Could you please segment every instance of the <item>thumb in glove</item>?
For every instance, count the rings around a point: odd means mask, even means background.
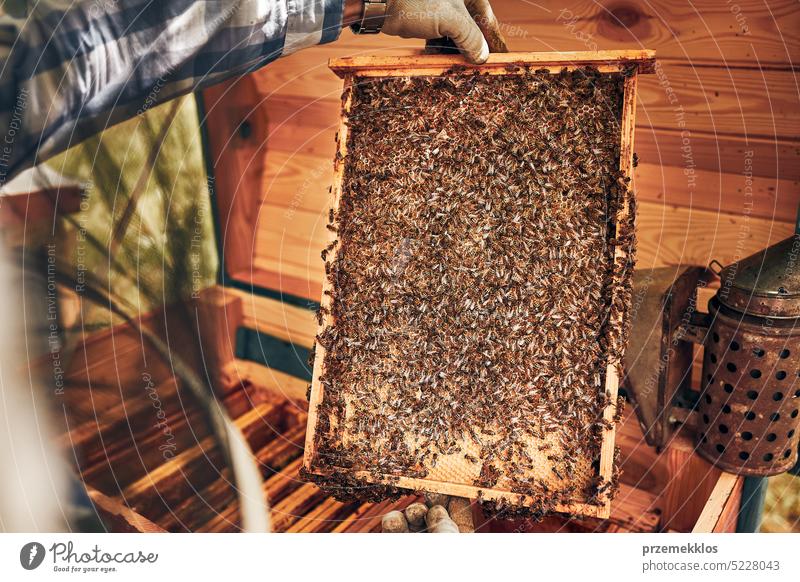
[[[485,62],[489,55],[489,47],[479,27],[464,0],[388,0],[386,20],[382,29],[384,33],[405,38],[433,39],[443,37],[451,38],[470,62],[480,64]],[[475,18],[494,20],[488,0],[468,0]]]

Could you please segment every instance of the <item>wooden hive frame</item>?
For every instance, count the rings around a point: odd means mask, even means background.
[[[557,73],[564,69],[573,70],[590,66],[602,73],[625,73],[623,103],[621,117],[621,142],[619,166],[624,176],[632,178],[634,133],[638,74],[654,72],[655,52],[648,50],[629,51],[511,53],[491,55],[484,65],[469,65],[458,55],[368,56],[334,59],[329,62],[330,68],[344,80],[344,93],[338,133],[331,206],[337,212],[341,200],[348,140],[348,119],[352,103],[351,87],[357,78],[372,77],[424,77],[465,74],[512,75],[532,69]],[[510,497],[508,492],[477,486],[407,477],[387,478],[383,482],[403,489],[432,491],[467,498],[483,497],[487,501]],[[304,455],[304,468],[314,474],[315,434],[319,407],[325,397],[321,380],[326,349],[317,342],[310,398],[308,425]],[[615,446],[614,405],[609,403],[604,412],[604,418],[611,426],[603,430],[599,474],[605,483],[612,480]],[[578,502],[557,506],[556,510],[565,513],[601,518],[610,516],[610,497],[605,495],[600,505]],[[317,333],[331,324],[332,283],[326,277],[320,302],[324,313]],[[606,371],[605,389],[612,403],[616,402],[619,383],[617,363],[609,362]],[[616,218],[618,225],[629,219],[630,205],[623,202]],[[629,259],[626,248],[617,244],[613,261],[625,261]],[[354,475],[369,482],[377,482],[369,472],[361,471]],[[333,254],[338,253],[339,247],[334,233],[330,233],[328,242],[332,244]],[[623,324],[621,312],[611,328],[618,328]],[[632,196],[632,186],[629,182],[626,200]],[[613,291],[614,295],[621,293],[618,285]],[[611,296],[611,304],[617,297]]]

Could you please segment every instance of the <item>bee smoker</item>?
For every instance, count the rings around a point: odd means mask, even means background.
[[[800,432],[800,230],[794,236],[712,273],[699,267],[658,269],[637,273],[634,284],[633,327],[625,359],[626,373],[623,385],[636,408],[637,414],[648,444],[663,448],[678,424],[695,425],[696,452],[723,471],[754,476],[776,475],[792,468],[797,461]],[[697,310],[697,290],[716,274],[721,286],[708,305],[708,314]],[[694,343],[704,349],[700,393],[690,390]]]

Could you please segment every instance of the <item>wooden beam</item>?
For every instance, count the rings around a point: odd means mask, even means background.
[[[327,498],[309,513],[298,520],[290,527],[285,531],[288,533],[303,533],[322,532],[327,531],[336,526],[359,505],[356,503],[348,503],[340,502],[332,498]]]
[[[719,477],[698,519],[692,529],[692,533],[730,532],[735,531],[741,497],[741,491],[743,484],[743,478],[723,471]]]
[[[87,493],[98,514],[106,527],[112,532],[117,533],[165,533],[164,529],[124,505],[117,500],[103,494],[90,486],[85,485]]]
[[[122,495],[126,502],[134,505],[161,501],[177,503],[186,494],[191,494],[199,484],[188,482],[189,470],[199,462],[205,461],[203,470],[210,470],[208,463],[222,458],[213,435],[204,438],[193,447],[174,456],[125,488]],[[234,421],[235,425],[245,433],[252,433],[254,428],[268,427],[279,422],[281,410],[274,405],[264,403],[257,406]]]
[[[224,393],[224,372],[229,364],[235,360],[236,344],[236,331],[243,323],[243,300],[236,294],[231,293],[221,286],[212,286],[201,291],[190,301],[196,319],[193,323],[197,326],[202,362],[205,368],[203,376],[207,374],[217,394]]]
[[[242,325],[260,332],[309,349],[313,346],[317,329],[315,318],[312,310],[294,306],[269,297],[265,297],[230,288],[228,292],[237,295],[242,298],[243,315]]]
[[[253,188],[261,184],[265,166],[265,151],[267,128],[267,118],[258,108],[262,99],[256,87],[253,76],[243,76],[209,88],[203,92],[203,100],[206,116],[204,120],[208,135],[210,163],[214,173],[214,179],[210,186],[216,200],[219,224],[221,257],[225,271],[229,273],[246,269],[250,266],[254,241],[254,229],[259,199],[251,194]]]
[[[679,531],[692,531],[701,515],[711,494],[719,480],[721,472],[694,453],[694,447],[691,443],[685,450],[678,447],[675,440],[665,452],[668,463],[669,471],[668,480],[663,486],[660,502],[662,512],[661,529],[675,529]]]
[[[223,373],[227,385],[234,383],[250,382],[256,389],[263,390],[276,397],[289,400],[303,408],[307,408],[307,397],[308,382],[277,370],[251,361],[236,359],[228,364]]]
[[[274,504],[288,495],[302,484],[298,472],[302,463],[302,459],[298,458],[280,471],[273,474],[265,480],[262,488],[270,503]],[[234,504],[217,513],[214,517],[195,530],[201,532],[213,532],[230,531],[237,528],[238,514],[238,504]]]

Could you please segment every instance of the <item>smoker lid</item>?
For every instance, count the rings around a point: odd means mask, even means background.
[[[794,235],[776,244],[724,268],[720,273],[721,287],[718,293],[719,300],[723,305],[747,314],[783,318],[800,318],[800,231]]]

